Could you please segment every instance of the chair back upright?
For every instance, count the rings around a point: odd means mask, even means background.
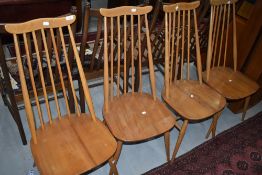
[[[31,104],[33,100],[36,104],[36,106],[41,128],[44,132],[46,120],[52,126],[52,121],[56,118],[51,114],[57,113],[58,120],[61,120],[63,115],[69,116],[72,112],[69,107],[68,98],[68,88],[72,91],[77,116],[80,116],[80,111],[72,76],[72,72],[68,58],[69,57],[68,50],[66,43],[70,43],[73,49],[73,54],[76,61],[80,77],[83,87],[85,97],[92,119],[96,120],[94,109],[81,63],[76,46],[71,26],[71,24],[75,22],[75,18],[74,14],[69,16],[56,18],[42,18],[29,21],[24,23],[12,24],[7,24],[5,27],[6,31],[13,34],[18,67],[20,78],[22,91],[25,107],[27,117],[33,142],[35,145],[37,143],[36,134],[36,128],[37,128]],[[54,97],[55,107],[54,111],[51,111],[50,103],[48,99],[49,94],[47,93],[46,84],[46,79],[50,79],[52,88],[52,94]],[[58,99],[58,88],[54,80],[58,76],[62,89],[62,96],[64,97],[66,110],[65,114],[62,114],[63,105]],[[39,76],[35,77],[32,65],[33,61],[37,62],[38,71]],[[45,104],[40,106],[39,99],[39,93],[43,94]],[[48,47],[47,40],[47,34],[49,34],[52,40],[50,47]],[[29,96],[28,89],[29,84],[33,90],[33,95]],[[47,69],[49,77],[44,76],[43,69]],[[36,54],[30,53],[30,48],[31,44]],[[44,113],[43,107],[47,113],[48,119],[44,119]],[[55,61],[55,68],[58,69],[57,73],[54,72],[53,61]],[[61,60],[65,62],[66,66],[61,68]],[[21,56],[22,49],[26,52],[25,56]],[[44,53],[42,57],[42,55],[40,46],[43,47]],[[67,88],[65,80],[68,81],[69,84]],[[40,84],[41,88],[37,88],[36,84]],[[66,32],[70,36],[64,36]],[[46,67],[44,67],[44,62],[46,62]],[[63,79],[66,76],[68,80]],[[66,42],[66,38],[70,40]],[[28,71],[25,70],[26,66]],[[23,42],[23,45],[19,44]]]
[[[165,13],[165,81],[165,88],[166,96],[169,97],[169,89],[172,83],[176,83],[177,80],[185,79],[188,80],[190,79],[190,60],[193,55],[196,55],[197,69],[198,79],[201,84],[202,82],[202,71],[200,50],[197,23],[196,9],[201,2],[197,1],[190,3],[179,3],[168,5],[164,5],[163,9]],[[187,62],[186,75],[184,75],[183,67]],[[193,47],[196,52],[196,54],[191,53]],[[195,42],[195,47],[190,45]],[[193,39],[196,41],[194,42],[190,41]]]
[[[208,47],[207,60],[206,71],[207,69],[207,81],[209,78],[209,73],[211,68],[221,66],[226,67],[227,58],[229,55],[229,49],[233,47],[233,59],[234,71],[238,70],[237,69],[237,50],[236,29],[235,8],[235,4],[238,0],[210,0],[211,8],[211,13],[209,31]],[[231,26],[233,24],[233,35],[229,37]],[[234,42],[229,42],[232,41]]]
[[[127,94],[127,82],[126,80],[130,77],[127,77],[127,66],[128,62],[127,58],[129,58],[131,65],[131,92],[134,93],[135,89],[134,82],[135,84],[135,66],[134,62],[138,59],[138,64],[137,68],[139,69],[139,93],[142,93],[142,59],[143,55],[142,50],[142,44],[143,38],[147,39],[146,45],[149,64],[151,87],[151,92],[154,99],[156,99],[155,81],[153,64],[149,31],[147,16],[148,13],[152,10],[151,6],[140,7],[130,6],[124,6],[111,9],[100,9],[100,13],[104,16],[104,96],[105,100],[104,105],[105,112],[109,111],[108,110],[108,106],[109,100],[113,100],[115,94],[118,98],[120,95],[120,68],[122,64],[123,70],[123,76],[124,90],[123,95]],[[113,82],[116,75],[117,86],[114,90]],[[117,64],[117,68],[116,72],[114,72],[114,64]]]

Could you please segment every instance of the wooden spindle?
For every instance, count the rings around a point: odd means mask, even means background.
[[[143,85],[142,82],[143,84],[142,75],[142,59],[141,44],[141,22],[140,15],[138,15],[138,49],[139,65],[139,92],[142,93],[142,89]]]
[[[27,60],[28,67],[30,79],[31,80],[31,84],[33,91],[34,96],[37,108],[39,118],[42,130],[43,128],[44,130],[44,124],[43,120],[42,111],[40,106],[37,92],[35,84],[34,75],[32,68],[31,59],[32,61],[31,55],[30,57],[31,53],[30,55],[29,50],[28,40],[27,38],[28,38],[24,32],[23,35],[23,36],[25,48]],[[30,42],[30,39],[29,40]]]
[[[185,38],[185,10],[183,10],[182,23],[182,52],[180,60],[181,60],[181,75],[180,79],[183,79],[183,73],[184,59],[184,46],[185,42],[184,44],[185,40],[184,42]]]
[[[134,66],[134,18],[133,20],[134,16],[132,14],[131,16],[131,71],[132,87],[132,93],[134,93],[134,83],[135,85],[134,81],[135,83],[134,78],[135,80],[134,73],[135,75]]]
[[[170,65],[170,82],[169,86],[170,85],[173,79],[173,71],[175,70],[176,70],[176,67],[174,68],[174,52],[175,40],[175,33],[176,29],[175,31],[176,24],[175,26],[176,22],[176,12],[174,12],[173,15],[173,19],[172,34],[172,39],[170,38],[172,42],[171,41],[171,64],[168,64],[169,67]],[[170,40],[168,40],[168,45],[170,48]],[[168,53],[170,53],[170,49],[169,48]],[[169,59],[170,57],[170,56],[168,57]],[[173,68],[175,69],[173,70]]]
[[[180,21],[180,9],[178,12],[178,21],[177,30],[176,39],[177,37],[176,46],[176,64],[175,62],[176,66],[175,75],[174,79],[176,80],[177,79],[178,69],[178,63],[179,59],[178,61],[179,49],[179,35]]]
[[[145,14],[145,20],[146,34],[147,40],[148,56],[149,64],[150,74],[151,86],[152,90],[151,88],[153,98],[155,99],[153,100],[156,100],[156,96],[155,81],[154,69],[153,62],[152,53],[150,39],[149,30],[148,23],[147,14]]]
[[[30,130],[31,132],[32,140],[34,144],[37,144],[36,134],[35,127],[34,116],[32,111],[32,107],[30,101],[29,95],[25,79],[25,77],[22,62],[22,60],[19,48],[17,35],[15,34],[13,34],[14,42],[15,46],[15,50],[17,59],[18,70],[21,84],[22,92],[24,100],[26,114],[29,125]]]
[[[89,108],[90,113],[93,121],[96,121],[96,116],[95,114],[93,102],[92,102],[90,93],[88,89],[88,85],[87,82],[82,65],[78,52],[74,38],[74,36],[70,25],[66,26],[68,27],[69,34],[71,43],[73,48],[73,53],[74,51],[75,58],[77,65],[78,71],[79,69],[80,80],[81,80],[86,101]]]
[[[126,83],[127,77],[126,78],[127,71],[126,73],[127,69],[126,67],[127,61],[126,59],[127,55],[127,48],[126,50],[127,46],[127,42],[126,44],[127,38],[127,34],[126,30],[127,26],[126,22],[127,24],[127,18],[125,14],[124,17],[124,30],[123,28],[124,32],[124,94],[126,94],[127,86],[127,81]]]
[[[187,44],[188,48],[187,49],[187,80],[191,79],[190,78],[190,38],[191,40],[190,35],[190,10],[188,10],[188,28],[187,35],[188,33],[187,38],[187,42],[188,40]]]
[[[169,37],[168,32],[168,13],[165,13],[165,74],[164,78],[165,82],[165,95],[168,99],[169,97],[169,85],[170,87],[169,82],[169,65],[170,67],[169,62],[169,47],[170,45],[168,35]],[[172,68],[172,65],[171,66]]]
[[[56,107],[58,115],[58,118],[61,119],[61,115],[59,103],[58,102],[56,90],[54,82],[53,73],[50,60],[52,59],[50,57],[51,53],[49,53],[48,47],[47,45],[46,38],[45,34],[44,29],[41,29],[42,36],[43,40],[44,48],[46,53],[46,57],[47,63],[48,68],[51,81],[51,84],[54,96]],[[52,52],[51,50],[50,48],[50,52]],[[50,38],[51,40],[51,37]]]
[[[110,96],[111,98],[109,99],[113,100],[113,95],[114,97],[113,90],[113,83],[114,85],[113,81],[114,83],[113,77],[114,79],[113,70],[114,54],[114,47],[113,49],[114,43],[114,33],[113,35],[114,29],[113,22],[114,18],[112,16],[110,19],[110,38],[111,36],[110,45],[110,66],[111,66],[110,70],[111,74],[110,85]]]
[[[233,15],[232,13],[233,17],[233,53],[234,67],[234,71],[237,71],[237,42],[236,29],[236,25],[235,10],[235,2],[232,2],[233,6]]]
[[[228,4],[228,8],[227,13],[228,11],[227,16],[227,23],[226,32],[225,45],[224,58],[224,62],[223,66],[225,67],[227,55],[227,48],[228,40],[229,26],[230,11],[230,4]]]
[[[220,4],[219,8],[219,12],[218,21],[217,28],[218,28],[216,33],[215,40],[214,52],[214,56],[213,60],[214,58],[213,65],[214,68],[215,64],[216,60],[218,60],[217,55],[217,46],[218,42],[219,38],[218,40],[220,33],[221,35],[220,29],[221,21],[220,23],[221,19],[222,11],[222,7]]]
[[[118,54],[117,59],[118,64],[117,69],[118,73],[117,80],[117,95],[119,98],[120,92],[120,68],[121,54],[120,55],[121,51],[120,42],[121,38],[120,37],[121,33],[120,28],[120,16],[117,16],[117,32],[118,30],[117,35],[118,33],[117,48],[118,48],[117,53]]]
[[[60,58],[58,53],[58,49],[57,44],[58,44],[60,45],[61,43],[59,44],[59,43],[56,44],[54,33],[53,29],[52,28],[50,29],[51,33],[51,37],[55,55],[56,63],[58,70],[60,80],[63,94],[65,101],[67,112],[69,115],[69,117],[71,113],[70,110],[68,102],[68,98],[67,97],[65,85],[64,81],[63,74],[61,67],[59,58]],[[61,40],[60,35],[58,35],[56,36],[60,38],[59,41],[61,42]]]
[[[193,10],[194,14],[194,23],[195,31],[196,43],[195,41],[196,45],[196,52],[197,62],[197,66],[198,76],[200,84],[202,84],[202,69],[201,58],[200,49],[199,38],[198,34],[197,23],[196,11],[195,9]]]
[[[222,46],[224,35],[224,27],[225,23],[226,9],[226,5],[223,6],[225,7],[220,6],[223,8],[223,13],[222,28],[221,34],[220,38],[221,36],[220,40],[219,53],[218,62],[217,66],[220,66],[221,54],[222,50]]]
[[[40,79],[43,91],[46,107],[49,120],[49,123],[52,124],[52,120],[50,107],[47,94],[45,83],[42,67],[42,61],[40,60],[39,49],[38,43],[36,37],[35,31],[32,32],[32,33],[34,44],[35,50],[37,57],[38,66],[40,75]]]
[[[209,29],[208,44],[207,59],[206,69],[207,71],[207,81],[209,80],[210,70],[211,63],[212,59],[212,40],[213,26],[214,12],[214,8],[215,7],[211,6],[210,22]]]
[[[108,88],[109,88],[108,85],[108,55],[107,44],[108,46],[107,39],[107,17],[104,17],[104,83],[105,81],[104,86],[104,112],[108,112],[108,108],[109,98],[108,100],[109,95]]]
[[[76,108],[76,112],[79,117],[80,115],[80,110],[79,108],[77,99],[76,94],[73,83],[73,81],[71,73],[71,69],[69,64],[69,60],[65,44],[63,32],[61,26],[59,29],[59,33],[61,38],[63,53],[64,53],[65,61],[67,69],[68,77],[70,86],[71,86],[72,93],[74,101]],[[84,86],[85,88],[85,86],[82,81],[83,88]],[[73,47],[74,47],[73,43],[72,46]],[[78,56],[78,53],[77,54]]]
[[[213,7],[215,8],[214,11],[214,19],[213,17],[214,21],[214,31],[212,39],[212,50],[211,48],[212,52],[210,53],[212,53],[211,58],[212,56],[212,67],[214,67],[215,57],[214,53],[215,39],[217,28],[218,18],[217,20],[218,16],[218,11],[219,7],[217,6]]]

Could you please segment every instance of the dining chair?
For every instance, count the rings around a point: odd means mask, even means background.
[[[167,109],[165,105],[158,100],[156,94],[156,89],[154,71],[149,33],[147,14],[152,10],[151,6],[140,7],[130,6],[124,6],[111,9],[100,9],[100,13],[104,16],[104,95],[104,106],[103,113],[106,124],[117,140],[117,150],[114,156],[114,164],[117,164],[123,143],[135,143],[151,139],[157,136],[164,134],[167,159],[168,161],[170,159],[169,144],[170,135],[169,131],[176,125],[176,121],[174,115]],[[143,90],[142,71],[142,54],[141,50],[142,40],[143,36],[147,38],[147,50],[149,65],[151,93],[147,93]],[[139,76],[140,84],[138,92],[135,92],[134,81],[135,68],[134,63],[136,59],[138,62]],[[128,78],[126,73],[127,65],[127,57],[131,58],[130,74],[131,78],[131,88],[127,89],[126,79]],[[123,74],[124,91],[122,94],[119,89],[120,85],[120,70],[121,64],[124,68]],[[115,86],[109,82],[113,82],[114,76],[118,80]],[[114,64],[117,64],[118,69],[114,73],[113,68]],[[130,35],[126,34],[129,27],[131,30]],[[114,38],[114,31],[117,31],[116,36]],[[114,57],[114,50],[117,53]],[[120,32],[122,28],[124,32]],[[113,41],[116,38],[116,42]]]
[[[113,173],[118,174],[115,166],[112,162],[112,157],[117,147],[117,143],[114,138],[106,127],[96,116],[88,87],[76,46],[71,26],[74,22],[76,18],[73,14],[69,16],[56,18],[42,18],[33,20],[23,23],[9,24],[5,25],[5,30],[13,35],[23,97],[25,105],[25,110],[31,135],[31,140],[30,144],[33,157],[38,168],[41,174],[64,174],[79,174],[84,173],[98,166],[109,160]],[[66,45],[65,37],[69,38],[69,42],[73,50],[73,54],[76,62],[83,88],[86,102],[89,109],[89,113],[81,113],[78,103],[71,70],[68,59],[69,54]],[[70,109],[68,99],[68,90],[66,87],[64,77],[67,76],[67,81],[72,92],[75,106],[74,112]],[[51,81],[54,102],[49,102],[46,84],[47,78]],[[33,61],[37,61],[39,76],[38,80],[35,78],[32,66]],[[58,92],[56,87],[55,76],[59,77],[62,91]],[[43,94],[44,104],[40,106],[38,94],[41,90]],[[55,58],[55,63],[58,70],[56,74],[52,66],[51,58]],[[44,62],[49,73],[49,77],[44,76],[43,67]],[[51,38],[51,48],[47,44],[47,33],[49,33]],[[67,66],[62,69],[60,64],[62,58]],[[40,55],[40,49],[44,49],[45,60]],[[36,54],[30,53],[29,45],[31,44]],[[28,88],[29,84],[33,90],[33,94],[28,94]],[[25,56],[21,56],[21,50],[25,50]],[[31,106],[33,102],[36,103],[36,109]],[[61,92],[63,100],[57,97]],[[36,84],[41,84],[41,87],[36,88]],[[19,43],[24,42],[23,48]],[[69,36],[64,36],[66,32]]]
[[[214,116],[213,121],[208,132],[212,132],[215,136],[216,123],[226,103],[224,97],[202,82],[201,60],[197,24],[196,13],[196,9],[200,4],[199,0],[191,3],[179,3],[168,5],[164,5],[163,9],[165,13],[165,66],[164,87],[162,93],[162,97],[166,104],[174,110],[180,115],[183,122],[176,144],[172,159],[174,160],[184,136],[189,122],[195,121],[194,122],[203,120]],[[190,59],[193,53],[192,52],[190,41],[191,41],[193,36],[195,39],[195,46],[197,69],[198,80],[192,80],[190,73]]]
[[[256,82],[252,80],[242,73],[237,70],[237,46],[236,25],[235,8],[235,4],[238,0],[210,0],[211,7],[211,11],[208,48],[206,70],[203,74],[203,79],[208,85],[216,90],[221,94],[229,101],[233,101],[243,99],[245,99],[242,116],[242,120],[244,120],[248,106],[251,94],[252,95],[258,90],[259,86]],[[233,59],[233,68],[227,67],[227,62],[229,59]],[[232,58],[228,58],[230,50],[228,49],[232,49]],[[232,35],[229,34],[230,28],[232,31]]]

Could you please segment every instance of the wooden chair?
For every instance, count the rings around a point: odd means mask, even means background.
[[[189,121],[198,121],[206,119],[214,115],[213,121],[208,133],[209,134],[212,130],[213,136],[215,135],[216,123],[226,103],[224,97],[203,83],[202,82],[201,60],[196,16],[196,9],[201,2],[198,1],[190,3],[180,3],[169,5],[164,5],[165,19],[165,69],[164,88],[162,92],[162,96],[165,102],[181,116],[184,121],[180,131],[173,155],[172,159],[174,159],[177,153],[187,128]],[[195,37],[196,45],[195,44],[198,80],[190,80],[190,67],[189,63],[192,54],[190,50],[190,42],[193,36]],[[187,62],[185,75],[183,69],[185,63]],[[194,29],[195,33],[192,33],[192,28]]]
[[[78,174],[86,172],[109,160],[113,172],[117,174],[116,166],[111,161],[113,155],[117,147],[117,143],[105,125],[100,121],[96,117],[90,94],[76,46],[71,26],[76,17],[73,15],[59,18],[41,18],[23,23],[13,24],[7,24],[5,27],[7,32],[13,34],[18,67],[26,114],[32,138],[30,144],[33,157],[38,168],[41,174]],[[69,41],[73,49],[73,52],[83,87],[85,99],[89,108],[90,114],[80,112],[72,77],[72,71],[69,62],[64,33],[69,32]],[[65,74],[60,65],[61,56],[63,57],[66,65],[67,79],[69,83],[69,87],[72,91],[75,107],[76,114],[70,110],[65,82],[64,78]],[[54,98],[54,104],[49,103],[46,85],[47,78],[50,78],[52,90]],[[41,56],[40,47],[42,45],[45,52],[48,72],[49,77],[44,76],[43,69],[43,60]],[[35,78],[32,66],[32,60],[37,60],[40,79]],[[54,80],[54,76],[58,76],[61,84],[62,92],[58,92]],[[55,58],[58,70],[56,75],[51,64],[51,58]],[[45,104],[40,106],[38,92],[42,90]],[[33,109],[31,105],[33,100],[36,104],[36,110],[39,118],[34,117]],[[48,47],[47,33],[50,33],[52,43],[50,48]],[[36,54],[36,58],[29,49],[31,42]],[[58,100],[58,93],[62,94],[64,101]],[[33,90],[33,94],[29,93],[28,88],[29,84]],[[26,56],[21,57],[21,50],[25,50]],[[25,70],[25,63],[28,68],[28,74]],[[41,88],[36,88],[38,83],[41,84]],[[23,42],[25,46],[18,45]],[[36,127],[39,122],[39,128]]]
[[[104,16],[104,96],[104,107],[103,112],[105,121],[110,130],[118,141],[117,151],[114,156],[114,164],[116,164],[120,155],[123,142],[128,142],[133,143],[147,140],[159,135],[164,134],[166,148],[167,160],[169,160],[169,132],[176,124],[175,118],[171,112],[157,99],[156,94],[155,79],[154,75],[153,64],[149,34],[147,15],[153,8],[150,6],[141,7],[126,6],[110,9],[100,9],[101,14]],[[147,39],[148,58],[149,64],[151,88],[151,95],[142,91],[142,59],[141,47],[142,37],[146,37]],[[127,90],[127,85],[126,81],[127,77],[126,70],[127,68],[128,46],[129,44],[131,50],[130,54],[131,62],[131,88],[129,93]],[[139,75],[140,85],[138,93],[134,91],[134,75],[135,71],[134,64],[135,59],[139,62]],[[121,64],[124,68],[123,75],[124,79],[124,92],[120,93],[120,70]],[[117,31],[117,41],[115,46],[113,38],[114,31]],[[112,82],[116,75],[117,82],[115,87]],[[112,71],[115,63],[118,68],[116,72]],[[128,25],[131,29],[131,34],[127,35]],[[143,23],[145,24],[145,29],[141,28]],[[125,30],[121,33],[121,27]],[[114,50],[118,54],[114,55]],[[121,62],[121,58],[123,58],[124,62]]]
[[[257,91],[259,87],[257,83],[246,76],[237,70],[237,49],[236,30],[235,7],[236,0],[210,0],[211,8],[210,26],[209,33],[209,38],[206,70],[203,74],[203,78],[206,83],[210,86],[216,90],[221,94],[228,100],[234,100],[245,99],[244,107],[243,109],[242,120],[244,120],[247,109],[251,95]],[[230,56],[228,54],[231,47],[233,50],[233,69],[226,66]],[[231,39],[229,35],[229,30],[233,28],[233,34]]]

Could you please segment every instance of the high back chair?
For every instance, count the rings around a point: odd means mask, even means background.
[[[169,5],[164,5],[165,19],[165,69],[164,88],[162,92],[162,96],[165,102],[181,116],[184,121],[180,131],[173,155],[173,159],[175,158],[187,128],[189,121],[197,121],[209,118],[215,114],[212,124],[210,127],[210,133],[212,130],[214,137],[216,123],[225,105],[225,99],[218,93],[210,88],[202,82],[200,53],[196,14],[196,9],[201,2],[197,1],[190,3],[180,3]],[[198,80],[190,80],[190,59],[192,54],[190,50],[190,42],[193,36],[195,39],[195,45]]]
[[[128,142],[133,143],[146,140],[162,134],[164,134],[167,154],[167,158],[169,161],[169,131],[176,123],[175,118],[171,112],[157,99],[156,94],[155,78],[154,73],[148,24],[147,15],[153,8],[150,6],[141,7],[125,6],[111,9],[100,9],[100,13],[104,16],[104,96],[104,107],[103,111],[105,121],[110,130],[118,141],[118,147],[114,157],[114,163],[117,163],[121,150],[123,142]],[[147,44],[150,78],[151,94],[143,92],[142,69],[142,64],[141,60],[142,56],[141,48],[142,42],[142,37],[147,37]],[[135,71],[134,62],[136,59],[138,62],[139,75],[140,84],[138,92],[135,92],[134,81],[134,75]],[[128,92],[126,80],[128,78],[126,73],[128,55],[131,59],[131,68],[130,72],[131,80],[131,87]],[[124,92],[120,93],[120,70],[121,64],[124,68],[123,74],[124,84]],[[118,68],[116,72],[113,71],[113,67],[116,62]],[[111,83],[115,77],[117,81],[115,86]],[[128,28],[131,28],[130,35],[127,35]],[[112,37],[116,29],[117,37]],[[127,48],[129,47],[130,49],[130,56]],[[117,38],[115,44],[113,38]],[[117,55],[113,55],[115,51]],[[124,61],[120,61],[122,57]],[[144,23],[145,28],[142,27]],[[123,32],[120,31],[122,27]]]
[[[203,74],[203,78],[206,83],[223,95],[226,99],[230,100],[234,100],[245,99],[244,107],[243,109],[242,120],[244,120],[247,108],[249,103],[250,97],[253,94],[257,91],[259,87],[257,83],[246,76],[237,70],[237,48],[236,27],[235,6],[236,0],[210,0],[211,8],[210,26],[209,33],[208,51],[207,58],[207,65],[206,70]],[[227,66],[227,62],[229,59],[233,59],[233,69]],[[233,53],[232,58],[228,58],[230,49],[234,50],[230,53]],[[232,29],[232,34],[229,34],[230,29]]]
[[[13,35],[16,54],[26,114],[32,138],[30,144],[33,157],[38,168],[41,174],[78,174],[86,172],[101,164],[108,160],[112,166],[112,171],[117,174],[117,170],[110,160],[116,149],[117,143],[107,128],[96,117],[84,73],[76,47],[71,27],[71,25],[75,20],[75,15],[58,18],[44,18],[16,24],[7,24],[4,29]],[[90,114],[81,113],[78,105],[76,93],[72,77],[72,71],[69,62],[64,33],[69,33],[69,42],[72,46],[74,55],[82,84],[85,98]],[[75,113],[70,110],[68,99],[68,90],[66,89],[64,77],[67,71],[69,86],[73,94]],[[49,77],[44,76],[43,71],[43,60],[40,56],[40,44],[45,52],[48,72]],[[46,79],[50,78],[54,100],[54,104],[49,103],[46,85]],[[54,76],[58,76],[61,84],[63,101],[57,97],[58,93],[54,80]],[[40,75],[39,79],[35,79],[32,64],[33,59],[37,61],[38,65],[38,70]],[[51,66],[51,58],[55,58],[58,70],[56,75]],[[61,56],[65,58],[66,69],[63,73],[60,63]],[[44,105],[39,105],[39,90],[43,91]],[[52,40],[52,47],[47,47],[47,35],[48,31]],[[29,51],[29,44],[32,44],[36,54],[35,58]],[[32,87],[33,91],[33,95],[28,94],[28,89],[29,83]],[[36,104],[35,114],[31,104],[33,100]],[[21,50],[24,49],[26,53],[26,57],[21,57]],[[41,84],[41,88],[36,89],[36,83]],[[20,48],[19,42],[23,42],[24,46]],[[25,64],[28,69],[28,73],[25,72]],[[55,40],[59,37],[60,44]]]

